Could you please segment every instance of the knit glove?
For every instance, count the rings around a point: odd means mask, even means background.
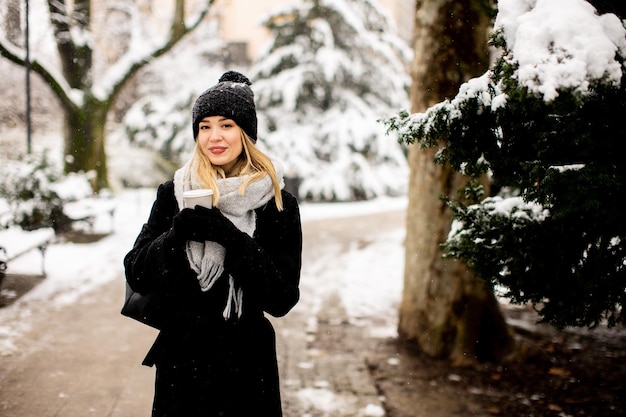
[[[216,208],[208,209],[200,206],[196,206],[195,210],[200,218],[201,218],[200,223],[207,234],[204,240],[214,241],[228,249],[240,242],[244,232],[240,231],[231,221],[222,214],[220,210]]]
[[[184,208],[174,216],[172,226],[168,233],[167,237],[177,246],[184,246],[185,243],[190,240],[201,242],[209,240],[205,225],[203,225],[203,216],[200,216],[194,209],[188,208]]]
[[[199,242],[210,241],[218,243],[226,248],[231,247],[241,238],[242,232],[216,208],[210,209],[198,206],[195,209],[185,208],[175,215],[172,227],[168,233],[169,238],[178,245],[184,245],[186,241],[190,240]]]

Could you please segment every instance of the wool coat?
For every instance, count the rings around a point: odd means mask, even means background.
[[[178,209],[172,179],[160,185],[151,212],[132,249],[124,259],[126,279],[132,289],[142,294],[157,293],[163,298],[161,330],[142,364],[157,367],[152,417],[245,417],[249,416],[282,417],[274,330],[264,313],[277,317],[285,316],[299,299],[299,284],[301,264],[302,236],[298,204],[294,196],[282,190],[283,210],[278,212],[274,198],[256,210],[256,228],[253,237],[237,230],[239,244],[226,252],[224,263],[225,273],[208,292],[201,291],[195,272],[190,268],[184,249],[174,243],[168,233]],[[241,317],[225,320],[222,315],[228,296],[228,273],[243,290],[243,311]]]

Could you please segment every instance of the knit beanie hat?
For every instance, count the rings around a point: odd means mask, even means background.
[[[250,87],[251,83],[247,77],[236,71],[228,71],[221,76],[218,83],[205,91],[197,99],[192,110],[192,123],[194,141],[196,140],[199,130],[199,124],[205,117],[214,116],[223,116],[233,120],[238,126],[242,128],[251,139],[256,143],[257,137],[257,119],[253,93]]]

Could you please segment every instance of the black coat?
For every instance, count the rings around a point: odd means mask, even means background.
[[[282,415],[281,408],[274,331],[264,312],[277,317],[285,315],[298,302],[302,243],[301,223],[297,201],[290,193],[282,192],[284,211],[277,211],[274,198],[257,210],[256,230],[253,237],[245,235],[239,248],[227,251],[224,262],[225,273],[208,292],[201,291],[195,274],[189,266],[184,249],[174,243],[168,236],[173,218],[178,211],[172,180],[160,185],[147,223],[143,227],[132,250],[124,258],[126,278],[131,288],[140,293],[160,293],[166,297],[164,304],[167,320],[143,363],[157,368],[153,417],[177,417],[214,416],[235,417],[258,416],[270,417]],[[223,320],[222,313],[226,304],[228,288],[228,273],[243,290],[243,313],[240,319]]]

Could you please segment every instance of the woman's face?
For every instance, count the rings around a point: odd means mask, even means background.
[[[207,156],[212,164],[221,167],[227,175],[235,165],[243,149],[241,130],[239,126],[232,120],[222,116],[210,116],[204,118],[199,124],[199,131],[197,140],[203,154]]]

